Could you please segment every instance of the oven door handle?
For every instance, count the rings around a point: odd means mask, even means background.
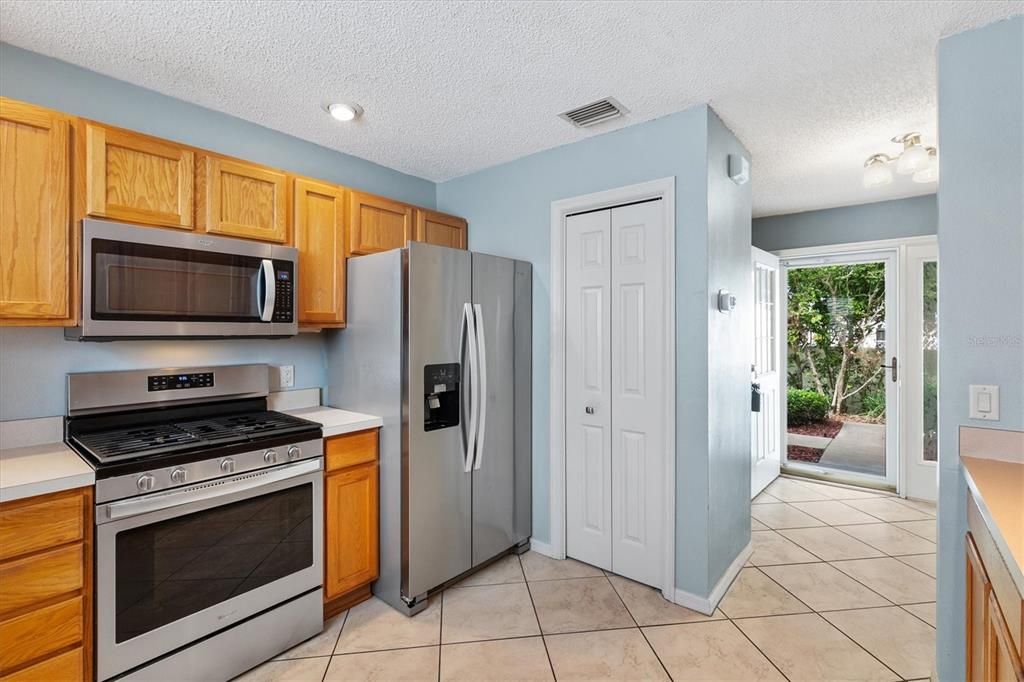
[[[272,322],[276,299],[276,282],[273,261],[268,259],[262,259],[259,270],[261,276],[262,288],[262,297],[257,293],[257,302],[261,322]]]
[[[151,512],[224,496],[261,487],[273,483],[301,477],[320,470],[321,466],[320,457],[285,466],[241,475],[227,479],[199,484],[188,487],[105,504],[97,508],[97,523],[103,523]]]

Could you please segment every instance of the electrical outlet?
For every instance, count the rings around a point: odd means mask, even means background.
[[[279,384],[281,388],[290,388],[294,386],[294,365],[284,365],[279,367]]]

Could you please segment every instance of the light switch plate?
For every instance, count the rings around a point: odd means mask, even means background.
[[[999,421],[999,385],[969,385],[970,417],[972,419]]]
[[[278,367],[279,373],[279,388],[290,388],[294,386],[294,365],[284,365]]]

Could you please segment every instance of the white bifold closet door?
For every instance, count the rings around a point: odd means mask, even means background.
[[[566,223],[566,356],[566,555],[649,585],[661,586],[663,566],[663,480],[665,449],[664,398],[674,383],[663,371],[665,267],[661,252],[664,226],[662,202],[658,200],[569,216]]]

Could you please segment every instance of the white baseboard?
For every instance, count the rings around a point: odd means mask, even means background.
[[[530,549],[540,554],[556,559],[565,559],[561,556],[558,556],[551,545],[537,540],[538,539],[531,538],[530,543]]]
[[[749,544],[740,552],[724,573],[707,598],[676,588],[673,602],[677,604],[707,615],[712,615],[723,597],[735,578],[746,563],[752,553],[752,543]]]

